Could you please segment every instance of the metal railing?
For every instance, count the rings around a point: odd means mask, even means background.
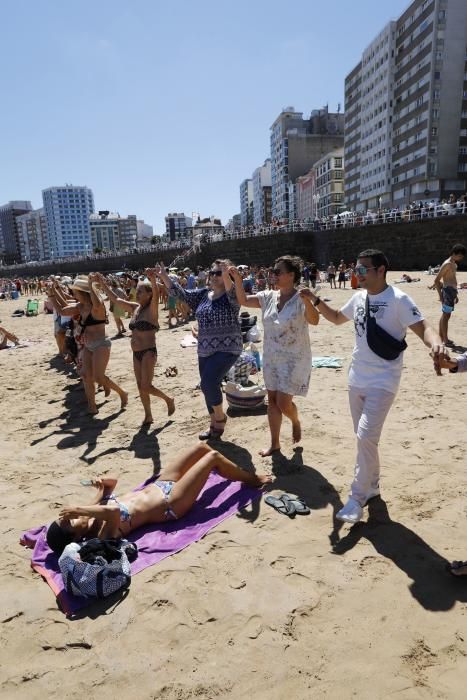
[[[125,258],[132,254],[153,253],[176,250],[182,251],[175,258],[178,264],[197,251],[203,245],[225,241],[275,235],[292,232],[309,231],[314,232],[356,228],[386,224],[410,223],[453,216],[467,216],[467,201],[459,200],[458,202],[412,206],[405,209],[390,209],[364,213],[356,212],[346,212],[327,219],[309,219],[287,222],[244,227],[238,229],[210,234],[202,234],[195,243],[188,238],[168,243],[159,243],[136,248],[113,251],[107,251],[79,256],[53,258],[49,260],[20,263],[16,265],[0,266],[0,272],[4,277],[8,273],[14,273],[15,269],[27,267],[32,269],[51,263],[59,267],[61,263],[79,262],[89,260],[100,260],[108,258]]]

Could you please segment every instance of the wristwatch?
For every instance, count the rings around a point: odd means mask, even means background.
[[[317,307],[321,302],[321,300],[319,296],[313,301],[313,306]]]

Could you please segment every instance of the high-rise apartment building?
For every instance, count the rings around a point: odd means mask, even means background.
[[[93,193],[89,188],[81,186],[63,185],[65,186],[46,188],[42,193],[47,222],[47,226],[51,258],[64,257],[91,252],[92,246],[89,218],[94,211]]]
[[[188,217],[182,212],[180,213],[169,213],[165,218],[165,224],[167,240],[172,241],[188,238],[191,236],[192,218]]]
[[[44,208],[41,208],[16,217],[16,222],[18,235],[18,239],[21,261],[24,262],[49,260],[50,256],[49,242],[47,228],[47,222]]]
[[[253,202],[253,223],[256,225],[264,223],[270,223],[271,219],[271,161],[268,157],[263,165],[255,169],[252,176]]]
[[[458,195],[465,192],[467,177],[467,2],[463,0],[415,0],[395,22],[390,22],[365,51],[360,62],[346,78],[345,92],[346,107],[345,143],[346,175],[345,184],[346,204],[355,209],[375,208],[386,205],[403,206],[416,199],[442,199],[452,193]]]
[[[102,210],[95,214],[91,214],[89,219],[91,235],[92,247],[92,251],[107,251],[118,250],[124,246],[121,245],[119,225],[120,218],[119,214],[110,212],[106,210]]]
[[[315,163],[313,169],[316,173],[315,177],[316,191],[314,196],[315,202],[316,214],[318,218],[329,218],[341,213],[344,209],[344,150],[343,147],[328,154]]]
[[[0,207],[0,260],[5,264],[21,263],[21,258],[18,234],[17,217],[32,211],[32,206],[30,201],[21,200],[23,201],[12,201]]]
[[[293,107],[288,107],[281,112],[272,125],[270,141],[271,149],[272,217],[280,219],[288,219],[296,215],[295,204],[291,213],[289,205],[289,183],[295,184],[297,177],[306,174],[316,161],[326,154],[335,149],[343,146],[344,136],[344,115],[339,113],[330,113],[327,108],[312,111],[309,119],[303,119],[303,112],[296,112]]]
[[[253,183],[252,179],[245,179],[240,185],[240,207],[241,225],[244,226],[253,224],[253,209],[254,205],[253,198]]]

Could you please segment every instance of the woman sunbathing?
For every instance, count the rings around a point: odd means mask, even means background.
[[[222,477],[230,480],[242,482],[252,487],[262,487],[273,479],[267,475],[258,475],[247,472],[237,466],[221,454],[204,444],[199,444],[183,452],[166,467],[162,469],[157,480],[146,486],[141,490],[127,493],[117,498],[113,492],[118,480],[114,478],[98,479],[90,483],[98,490],[94,504],[87,506],[64,506],[58,517],[49,527],[47,533],[47,544],[59,556],[67,544],[74,541],[96,537],[101,539],[127,537],[130,532],[144,525],[161,523],[182,518],[192,507],[211,473],[215,468]]]

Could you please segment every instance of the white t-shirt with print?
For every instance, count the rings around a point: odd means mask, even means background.
[[[366,304],[367,292],[362,290],[355,293],[340,311],[348,318],[354,321],[356,341],[349,370],[349,386],[360,388],[379,388],[395,394],[399,386],[403,362],[403,352],[394,360],[385,360],[374,353],[368,346],[366,335]],[[376,319],[377,324],[396,339],[401,340],[405,337],[408,327],[422,320],[423,316],[412,299],[406,294],[395,287],[389,285],[384,291],[376,295],[369,295],[369,307],[370,315]]]

